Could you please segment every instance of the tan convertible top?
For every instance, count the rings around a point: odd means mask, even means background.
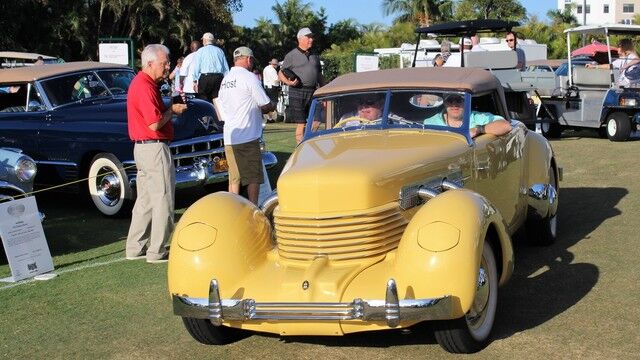
[[[467,91],[476,93],[501,89],[501,84],[491,73],[485,70],[476,68],[462,68],[444,67],[436,68],[423,68],[392,69],[357,73],[350,73],[337,78],[315,92],[314,97],[347,92],[394,88],[437,88]]]
[[[0,83],[10,83],[27,82],[41,79],[72,72],[87,70],[114,68],[129,68],[126,66],[117,64],[113,64],[85,61],[87,62],[71,62],[59,64],[52,64],[6,69],[0,70]]]

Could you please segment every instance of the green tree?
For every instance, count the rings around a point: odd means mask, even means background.
[[[523,21],[527,19],[526,10],[517,0],[461,0],[456,7],[455,12],[455,19],[460,20],[487,19],[498,19],[516,21]]]
[[[427,26],[435,22],[447,21],[452,18],[453,0],[383,0],[382,5],[383,14],[386,16],[397,14],[397,16],[393,23],[406,22],[410,22],[422,26]]]
[[[573,15],[572,8],[576,5],[571,3],[571,7],[567,7],[563,10],[554,9],[547,12],[547,17],[551,20],[552,24],[568,24],[574,26],[578,24],[578,21],[575,15]]]

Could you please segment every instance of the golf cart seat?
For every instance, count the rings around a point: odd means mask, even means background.
[[[606,88],[610,87],[611,83],[611,75],[609,69],[594,69],[582,67],[575,67],[573,70],[573,84],[581,88]]]

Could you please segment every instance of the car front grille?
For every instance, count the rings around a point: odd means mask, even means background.
[[[344,260],[374,257],[385,253],[397,247],[407,224],[406,220],[402,215],[397,203],[382,206],[341,216],[324,217],[320,216],[302,216],[284,213],[276,209],[274,216],[275,227],[279,254],[284,258],[299,260],[312,260],[320,256],[325,256],[332,260]]]
[[[224,151],[224,147],[222,134],[215,134],[184,140],[178,141],[171,143],[170,148],[172,156],[176,169],[202,164],[204,161],[211,162],[217,162],[216,158],[221,159],[225,159]]]

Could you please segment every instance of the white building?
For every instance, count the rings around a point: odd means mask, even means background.
[[[584,25],[593,25],[621,23],[626,24],[633,24],[635,15],[640,13],[640,0],[557,0],[557,9],[562,11],[566,8],[573,6],[572,13],[577,19],[579,24]]]

